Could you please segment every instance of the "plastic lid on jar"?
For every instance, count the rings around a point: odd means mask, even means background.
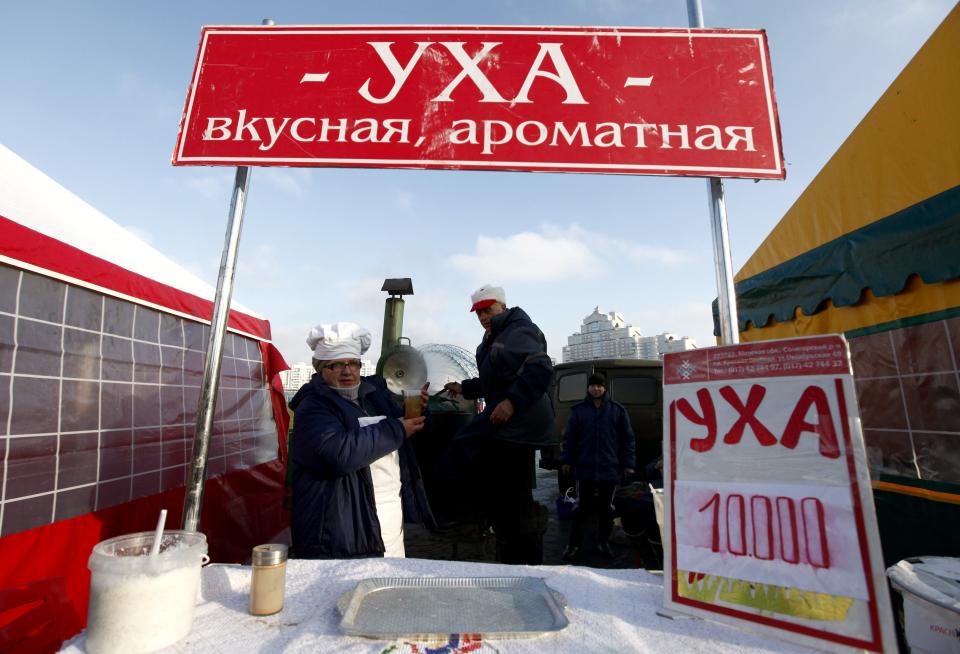
[[[284,544],[263,544],[254,547],[252,553],[252,564],[256,566],[269,565],[275,565],[281,563],[286,562],[288,558],[288,546]]]

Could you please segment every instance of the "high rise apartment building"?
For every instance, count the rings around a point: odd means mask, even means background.
[[[280,372],[280,378],[285,392],[296,392],[302,386],[310,380],[314,371],[312,365],[303,362],[292,365],[290,369]]]
[[[595,307],[594,311],[584,319],[579,333],[574,333],[568,337],[568,344],[562,348],[563,363],[588,360],[621,358],[636,359],[661,359],[664,353],[696,349],[696,342],[692,339],[668,333],[648,337],[642,336],[638,329],[626,323],[622,314],[614,311],[607,313],[600,312],[599,307]]]

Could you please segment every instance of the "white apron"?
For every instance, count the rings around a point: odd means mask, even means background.
[[[385,547],[384,557],[405,558],[403,531],[403,517],[401,497],[401,481],[398,451],[393,451],[371,463],[370,468],[373,483],[376,512],[380,523],[381,536]],[[386,416],[359,417],[361,427],[381,421]]]

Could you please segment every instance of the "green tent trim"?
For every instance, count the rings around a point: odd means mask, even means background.
[[[740,331],[746,330],[748,322],[761,329],[773,318],[780,322],[793,320],[797,306],[808,316],[825,310],[829,299],[835,307],[850,306],[859,301],[865,288],[870,288],[876,297],[889,296],[902,291],[909,277],[915,274],[928,284],[960,278],[960,187],[959,185],[900,211],[810,250],[735,285]],[[715,335],[720,335],[718,301],[713,302]]]
[[[946,320],[955,317],[960,316],[960,307],[953,308],[915,316],[912,316],[852,330],[846,331],[844,334],[848,339],[894,330],[942,320]]]

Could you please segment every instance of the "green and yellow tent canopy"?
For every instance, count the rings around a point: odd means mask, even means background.
[[[953,10],[806,189],[735,277],[741,341],[765,340],[820,333],[844,333],[851,337],[960,314],[960,5]],[[715,304],[715,333],[720,333]]]

